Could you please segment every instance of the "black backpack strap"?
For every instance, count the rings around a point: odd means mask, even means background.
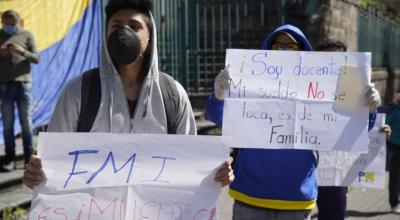
[[[231,148],[230,157],[234,158],[233,159],[231,166],[234,167],[234,165],[237,159],[240,149],[238,148]]]
[[[177,122],[178,121],[177,114],[179,110],[180,105],[179,92],[175,81],[172,77],[165,73],[161,72],[159,72],[159,81],[165,109],[167,118],[167,122],[168,134],[176,134]]]
[[[317,166],[319,164],[320,154],[319,156],[319,151],[318,150],[314,150],[316,151],[312,151],[316,153],[314,154],[317,162]]]
[[[81,95],[81,104],[78,121],[77,132],[89,132],[93,125],[95,119],[97,115],[100,104],[101,94],[101,89],[99,69],[95,68],[87,71],[82,74]]]

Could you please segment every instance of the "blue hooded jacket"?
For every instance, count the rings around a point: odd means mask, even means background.
[[[282,149],[278,150],[266,149],[239,149],[234,165],[235,180],[230,186],[229,194],[237,201],[253,206],[264,208],[279,210],[310,210],[315,207],[317,195],[317,186],[315,172],[317,165],[317,160],[313,151],[309,150],[304,150]],[[263,49],[271,49],[271,44],[276,35],[281,32],[286,32],[293,36],[301,45],[303,51],[312,51],[312,47],[300,29],[291,25],[284,25],[279,27],[266,38],[263,45]],[[207,118],[222,128],[222,123],[224,102],[217,99],[213,92],[206,102],[205,114]],[[372,128],[374,123],[376,114],[370,114],[370,128]]]
[[[272,42],[277,34],[284,32],[285,32],[289,34],[295,38],[296,40],[300,42],[302,47],[302,51],[313,51],[313,49],[311,45],[306,38],[302,31],[298,28],[292,25],[288,24],[279,27],[270,34],[265,40],[262,49],[269,50],[271,50],[272,46]]]
[[[317,166],[317,161],[313,151],[307,150],[300,150],[284,149],[280,150],[260,149],[239,149],[234,165],[235,180],[230,186],[229,194],[237,201],[250,205],[264,208],[280,210],[309,210],[314,208],[317,195],[317,186],[315,174],[315,170]],[[301,42],[302,50],[307,51],[311,51],[312,47],[300,29],[291,25],[283,25],[278,28],[267,37],[263,45],[263,49],[271,49],[271,45],[272,41],[277,34],[282,31],[290,34],[299,42]],[[223,102],[215,98],[213,93],[207,100],[205,112],[207,118],[222,127]]]

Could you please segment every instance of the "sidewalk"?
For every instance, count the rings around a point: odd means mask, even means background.
[[[388,190],[387,186],[384,190],[368,189],[354,189],[349,193],[348,197],[347,216],[346,220],[359,220],[363,219],[374,220],[400,220],[400,215],[391,213],[390,210],[390,206],[388,202]],[[385,182],[388,183],[388,181]]]
[[[390,213],[390,206],[388,202],[388,187],[382,190],[372,189],[363,189],[353,188],[348,195],[347,214],[346,220],[400,220],[400,215]],[[222,192],[220,206],[220,220],[230,220],[232,217],[232,206],[233,202],[231,198],[227,195],[227,187],[225,187]],[[316,207],[312,213],[312,219],[316,220],[318,211]]]

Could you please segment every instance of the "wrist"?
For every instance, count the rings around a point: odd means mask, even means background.
[[[25,49],[21,51],[20,54],[20,55],[25,56],[26,49],[25,51]]]
[[[221,101],[225,100],[224,99],[224,94],[223,93],[221,94],[217,92],[216,91],[214,95],[216,99],[216,100]]]

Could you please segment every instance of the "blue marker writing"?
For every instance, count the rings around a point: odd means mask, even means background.
[[[144,180],[141,182],[164,182],[169,183],[169,181],[161,180],[159,180],[160,177],[164,170],[166,162],[166,160],[176,160],[176,158],[168,157],[157,156],[153,156],[152,158],[159,159],[163,159],[161,169],[157,176],[154,179],[150,180]]]
[[[112,152],[110,152],[107,157],[105,161],[99,169],[95,172],[92,175],[87,182],[87,184],[91,183],[98,174],[105,168],[108,163],[109,160],[111,160],[113,168],[114,174],[118,172],[122,169],[131,161],[131,163],[129,171],[126,182],[127,183],[129,182],[132,171],[136,156],[136,152],[132,155],[130,157],[118,170],[115,163],[115,160]]]
[[[67,186],[69,181],[73,175],[77,175],[89,172],[87,171],[83,171],[75,172],[75,168],[78,160],[78,156],[81,154],[96,154],[100,151],[96,150],[79,150],[77,151],[69,152],[68,155],[74,155],[75,157],[74,156],[73,166],[71,172],[70,171],[69,176],[66,181],[63,188],[67,188],[65,187]]]

